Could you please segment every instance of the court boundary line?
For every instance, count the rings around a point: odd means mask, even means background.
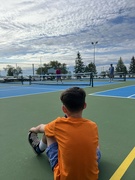
[[[0,89],[0,92],[4,91],[8,91],[12,90],[12,91],[21,89],[21,90],[23,89],[19,87],[20,88],[13,88],[15,87],[8,89],[7,88],[3,89]],[[28,86],[22,88],[26,89],[33,89],[31,88],[36,89],[42,89],[40,90],[45,89],[49,89],[47,88],[39,88],[35,87],[37,88],[33,87],[35,88],[31,87],[26,87]]]
[[[93,93],[87,94],[90,95],[95,96],[108,97],[120,98],[129,99],[133,99],[134,101],[135,98],[133,98],[131,97],[135,95],[135,94],[133,94],[127,97],[115,96],[114,96],[109,95],[111,96],[107,95],[96,94],[99,93],[106,92],[114,90],[121,89],[134,86],[135,88],[135,85],[129,85],[131,86],[127,86],[115,88],[109,89],[110,90],[98,91]]]
[[[114,180],[121,179],[125,173],[128,169],[131,164],[135,158],[135,146],[126,157],[117,169],[109,180]]]
[[[103,95],[99,95],[95,94],[96,95],[92,94],[92,96],[105,97],[115,98],[128,99],[135,99],[135,98],[129,97],[116,96]],[[90,93],[89,95],[91,95]]]
[[[30,94],[26,94],[13,96],[4,97],[0,97],[0,99],[5,99],[12,98],[23,97],[33,95],[37,95],[49,93],[62,91],[63,89],[56,91],[52,91],[48,92],[50,91],[46,92],[42,92]]]
[[[132,96],[135,96],[135,94],[132,95],[127,97],[128,98],[132,98]]]
[[[135,85],[129,85],[131,86],[126,86],[115,88],[113,88],[108,90],[98,91],[93,93],[87,94],[89,95],[96,94],[94,93],[106,92],[111,90],[115,90],[127,87],[130,87],[135,86]]]
[[[22,90],[22,88],[26,89],[24,88],[29,89],[33,88],[37,89],[48,89],[49,86],[45,86],[35,85],[24,85],[20,86],[11,86],[7,87],[7,86],[1,88],[0,86],[0,91],[4,89],[5,90],[13,89],[17,89],[17,90],[21,88]],[[50,86],[52,87],[51,84]],[[62,85],[62,87],[63,87],[63,86]],[[46,87],[47,87],[48,88],[46,88]]]

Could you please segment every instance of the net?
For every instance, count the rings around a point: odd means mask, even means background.
[[[31,84],[35,84],[50,85],[50,84],[55,85],[61,84],[64,85],[80,85],[91,86],[93,87],[95,82],[105,82],[105,85],[108,81],[108,84],[110,80],[108,75],[104,76],[105,75],[100,75],[100,76],[91,72],[86,72],[88,73],[81,73],[63,74],[58,75],[54,74],[51,74],[39,76],[32,76],[31,80]],[[126,75],[122,72],[118,73],[115,73],[114,76],[113,81],[116,82],[122,81],[126,81]]]
[[[113,79],[118,80],[122,80],[126,81],[126,77],[127,75],[125,73],[121,72],[115,72],[114,75]],[[95,77],[99,78],[108,79],[109,77],[109,73],[108,73],[102,72],[104,73],[99,73],[101,74],[97,76],[96,74]]]
[[[58,74],[52,73],[43,75],[39,75],[19,76],[16,77],[12,76],[0,76],[0,81],[1,83],[16,84],[21,85],[25,84],[32,85],[30,84],[41,85],[65,85],[83,86],[91,86],[93,87],[98,82],[103,85],[107,83],[108,82],[109,84],[109,76],[107,75],[101,75],[94,74],[90,72],[86,72],[88,73],[78,73],[62,74],[56,75]],[[114,76],[113,81],[115,82],[122,81],[126,81],[126,75],[123,73],[115,73]]]
[[[27,76],[16,76],[18,77],[12,76],[0,76],[0,83],[9,84],[22,84],[27,81],[28,83],[30,80],[31,79]]]
[[[51,74],[43,75],[31,76],[31,84],[35,84],[50,85],[78,85],[92,86],[92,74],[90,73],[77,73],[75,74]]]
[[[19,79],[13,76],[0,76],[0,82],[2,83],[13,82],[17,82],[18,80]]]

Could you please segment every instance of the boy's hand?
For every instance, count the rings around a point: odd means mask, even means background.
[[[32,129],[31,127],[29,131],[31,132],[38,133],[37,130],[37,128],[36,127],[32,127]]]
[[[37,134],[38,133],[44,133],[45,124],[41,124],[36,127],[29,128],[31,129],[29,131]]]

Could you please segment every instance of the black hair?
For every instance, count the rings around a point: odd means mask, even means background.
[[[80,111],[84,109],[85,99],[86,95],[85,91],[81,88],[77,87],[73,87],[71,88],[70,88],[66,90],[61,94],[60,98],[62,102],[70,112],[76,112]]]

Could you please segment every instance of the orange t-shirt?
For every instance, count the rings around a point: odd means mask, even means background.
[[[58,118],[51,122],[45,126],[45,132],[46,136],[50,137],[53,136],[55,137],[58,144],[58,164],[55,166],[54,171],[54,180],[97,180],[98,178],[98,172],[99,174],[97,159],[96,151],[98,144],[98,131],[96,123],[93,122],[89,120],[82,118],[75,118],[71,117],[67,118],[63,117],[58,117]]]

